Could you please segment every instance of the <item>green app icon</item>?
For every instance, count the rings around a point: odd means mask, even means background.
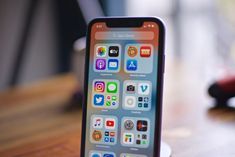
[[[147,144],[147,141],[143,140],[145,141],[142,141],[142,144],[145,145]]]
[[[112,100],[115,101],[117,100],[117,96],[112,96]]]
[[[111,102],[109,101],[107,101],[106,104],[106,106],[111,106]]]
[[[117,83],[115,82],[108,82],[107,85],[107,92],[110,93],[117,93]]]

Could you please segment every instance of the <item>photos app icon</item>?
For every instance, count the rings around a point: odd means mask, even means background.
[[[106,50],[107,52],[106,48],[107,50],[106,46],[98,46],[96,49],[96,53],[97,57],[105,57],[106,55]]]

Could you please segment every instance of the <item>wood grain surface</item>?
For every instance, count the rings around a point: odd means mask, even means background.
[[[0,93],[0,157],[36,157],[40,156],[47,157],[59,156],[64,157],[79,157],[80,147],[81,117],[82,113],[80,107],[71,111],[65,110],[71,104],[71,97],[77,86],[76,78],[72,74],[68,74],[39,82],[26,86],[14,88]],[[199,71],[190,71],[190,67],[183,66],[176,62],[167,67],[164,95],[163,126],[163,130],[162,134],[163,140],[171,145],[173,152],[172,157],[235,157],[235,149],[233,148],[235,144],[235,110],[226,108],[222,109],[212,108],[213,105],[206,93],[206,85]],[[76,104],[79,106],[82,104]]]

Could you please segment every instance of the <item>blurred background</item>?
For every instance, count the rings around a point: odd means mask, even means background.
[[[101,16],[156,16],[161,18],[165,21],[167,33],[166,44],[166,49],[167,59],[180,60],[190,66],[192,71],[200,70],[206,81],[211,81],[217,77],[234,70],[235,52],[235,19],[233,15],[235,4],[234,0],[199,0],[195,1],[185,0],[147,0],[143,1],[139,0],[121,0],[117,1],[111,0],[104,0],[87,2],[84,0],[72,0],[68,1],[58,0],[0,0],[0,89],[1,91],[13,86],[27,84],[59,74],[73,70],[73,63],[74,53],[77,47],[74,45],[75,41],[85,36],[87,23],[93,18]],[[81,47],[79,44],[78,49]]]
[[[235,0],[156,0],[75,0],[0,0],[0,156],[52,156],[56,154],[62,154],[66,156],[79,156],[79,141],[81,129],[81,109],[74,112],[66,112],[66,106],[81,106],[81,92],[78,92],[83,82],[83,74],[86,27],[91,19],[102,16],[158,16],[165,22],[166,30],[166,63],[164,93],[163,128],[163,139],[172,146],[174,156],[185,157],[208,157],[235,156],[235,150],[231,147],[235,142],[235,109],[216,109],[214,100],[208,96],[208,87],[215,81],[222,78],[228,78],[235,75],[235,18],[234,14]],[[235,101],[231,98],[229,106],[235,106]],[[233,83],[233,97],[235,94],[235,83]]]

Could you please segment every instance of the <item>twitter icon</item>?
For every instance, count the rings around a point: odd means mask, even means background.
[[[94,105],[97,106],[103,106],[104,104],[104,95],[99,94],[95,94],[94,97]]]

